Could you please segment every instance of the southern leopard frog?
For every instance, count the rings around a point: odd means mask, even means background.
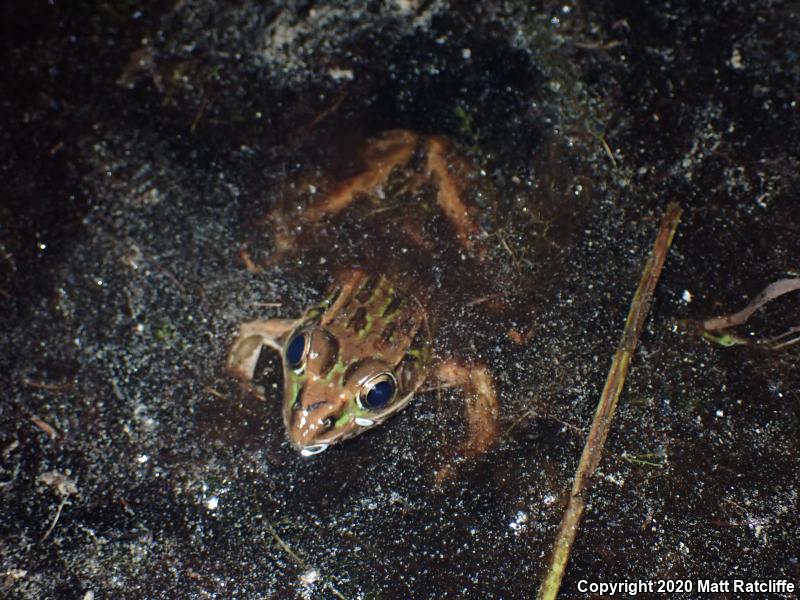
[[[301,318],[259,320],[243,323],[228,356],[228,367],[240,377],[250,382],[263,345],[277,350],[282,356],[284,381],[283,418],[290,441],[306,457],[323,451],[332,445],[377,426],[409,404],[415,393],[425,388],[443,386],[464,388],[467,437],[460,454],[467,456],[485,452],[496,438],[499,407],[491,375],[482,364],[467,364],[441,356],[434,346],[435,320],[429,318],[425,291],[399,272],[387,268],[374,273],[359,269],[344,269],[334,274],[334,283],[323,302],[307,310]],[[397,129],[370,141],[363,150],[365,169],[307,208],[302,220],[311,227],[348,207],[357,197],[385,196],[388,188],[409,193],[427,186],[452,227],[463,249],[472,249],[477,228],[472,219],[472,209],[462,201],[462,179],[456,175],[465,163],[452,152],[444,138],[423,136]]]

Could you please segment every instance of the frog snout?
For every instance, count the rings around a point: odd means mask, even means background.
[[[326,435],[333,427],[341,411],[341,407],[331,402],[321,401],[307,407],[293,411],[291,425],[289,433],[292,443],[301,449],[307,446],[318,443],[319,438]]]

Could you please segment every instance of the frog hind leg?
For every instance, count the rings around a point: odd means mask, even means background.
[[[360,195],[369,195],[374,193],[376,189],[385,184],[395,167],[404,167],[411,158],[419,138],[412,132],[405,130],[391,130],[368,142],[363,154],[364,171],[340,184],[334,191],[319,202],[313,204],[305,211],[304,220],[315,225],[327,216],[337,214],[348,206]]]
[[[440,208],[455,228],[459,240],[465,248],[471,249],[473,245],[473,238],[479,229],[473,218],[472,209],[462,200],[460,187],[456,176],[451,173],[450,165],[451,159],[449,155],[447,143],[441,138],[433,137],[427,141],[427,171],[435,180],[437,184],[437,202]]]
[[[294,319],[271,319],[267,320],[257,320],[241,323],[238,335],[229,352],[226,363],[229,370],[238,377],[246,381],[252,380],[258,359],[263,346],[267,346],[278,351],[282,349],[285,336],[296,327],[298,321]]]
[[[485,366],[477,365],[467,367],[455,362],[446,362],[439,366],[436,373],[441,383],[446,386],[461,387],[466,394],[465,414],[468,437],[458,453],[463,460],[478,456],[486,452],[496,441],[499,431],[499,403],[492,378]],[[452,461],[447,461],[445,465],[436,472],[436,484],[441,484],[453,478],[455,467]]]

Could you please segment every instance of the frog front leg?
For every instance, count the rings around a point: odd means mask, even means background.
[[[237,376],[246,381],[252,380],[258,359],[263,346],[267,346],[281,352],[285,338],[300,322],[296,319],[270,319],[268,320],[257,320],[246,322],[240,325],[238,335],[229,352],[227,360],[227,367]]]
[[[435,373],[442,384],[449,387],[461,387],[465,395],[465,417],[467,429],[467,438],[460,450],[460,455],[466,459],[483,454],[493,445],[499,433],[499,403],[492,378],[488,370],[482,365],[465,366],[456,362],[451,361],[441,364]],[[454,471],[453,465],[447,464],[436,473],[436,482],[440,484],[452,478]]]

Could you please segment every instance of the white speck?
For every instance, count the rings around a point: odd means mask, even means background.
[[[149,456],[145,454],[141,454],[137,456],[136,461],[140,464],[144,464],[148,462],[149,460]]]
[[[310,586],[317,582],[320,578],[320,574],[318,570],[311,568],[301,574],[299,578],[301,585],[306,586]]]
[[[744,69],[744,65],[742,61],[742,56],[740,51],[738,48],[734,48],[732,52],[731,57],[729,62],[732,68],[739,70]]]
[[[462,49],[462,58],[466,60],[467,60],[471,58],[471,49],[467,48],[463,48],[465,49]]]
[[[551,494],[548,494],[543,497],[542,501],[545,506],[549,506],[553,504],[556,500],[556,496],[555,496]]]
[[[47,248],[47,244],[42,242],[38,242],[40,243],[37,243],[37,246],[40,251],[45,251]]]
[[[373,420],[361,417],[356,417],[354,420],[355,424],[364,427],[369,427],[374,425],[375,423]]]
[[[314,194],[317,192],[317,187],[311,184],[308,187],[308,189],[309,193]]]
[[[721,418],[722,417],[724,416],[724,411],[720,409],[717,409],[715,413],[717,417]]]
[[[354,72],[350,69],[345,69],[333,68],[328,70],[328,74],[332,79],[336,81],[347,80],[354,80]]]
[[[219,498],[216,496],[211,496],[213,497],[209,498],[206,504],[208,510],[212,510],[212,511],[217,509],[219,504]]]
[[[683,302],[687,304],[692,302],[693,298],[691,292],[688,290],[684,290],[682,294],[682,298]]]
[[[518,511],[509,525],[510,528],[517,534],[521,533],[527,528],[528,514],[522,511]]]
[[[105,283],[102,278],[96,278],[95,280],[95,284],[101,287],[105,285]]]
[[[86,591],[83,597],[83,600],[94,600],[95,595],[93,591],[89,590],[90,591]]]

